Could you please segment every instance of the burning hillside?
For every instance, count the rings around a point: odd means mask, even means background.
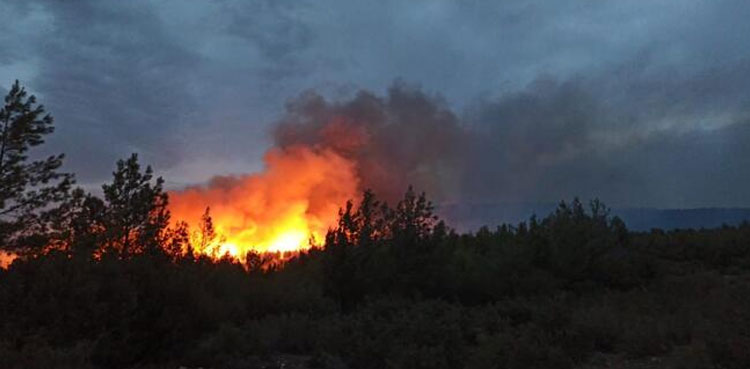
[[[239,258],[249,251],[264,252],[293,251],[307,248],[323,241],[326,231],[336,223],[339,208],[348,200],[356,198],[361,190],[370,189],[386,200],[394,200],[410,183],[437,196],[444,192],[456,167],[448,158],[455,158],[456,146],[463,134],[453,114],[422,92],[398,85],[389,91],[388,97],[383,99],[362,92],[346,103],[330,103],[317,94],[306,94],[289,104],[287,116],[276,126],[275,137],[276,145],[266,153],[264,172],[237,176],[215,177],[206,184],[170,193],[170,209],[176,221],[183,220],[195,227],[208,207],[215,228],[221,239],[206,245],[199,252],[217,255],[228,253]]]
[[[252,250],[263,252],[291,251],[309,247],[310,242],[321,242],[328,227],[335,224],[338,208],[349,199],[354,197],[358,188],[358,180],[352,162],[330,150],[299,146],[283,149],[274,149],[265,154],[266,170],[262,173],[233,177],[215,177],[206,186],[196,187],[171,194],[171,209],[175,218],[186,221],[190,224],[198,224],[206,207],[210,207],[210,212],[216,232],[226,240],[220,245],[208,245],[211,249],[197,251],[206,252],[218,251],[221,255],[227,252],[234,256],[241,256]]]

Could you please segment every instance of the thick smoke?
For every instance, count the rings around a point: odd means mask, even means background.
[[[371,189],[381,198],[393,203],[410,187],[426,192],[453,225],[463,227],[462,220],[451,216],[451,204],[548,203],[577,196],[585,199],[600,198],[612,206],[660,205],[667,207],[683,207],[713,205],[745,206],[750,171],[750,125],[738,106],[731,106],[723,121],[704,124],[719,113],[709,105],[689,104],[695,93],[676,90],[653,91],[647,100],[626,91],[643,91],[642,80],[632,79],[620,85],[626,92],[612,93],[612,86],[599,83],[604,80],[590,76],[561,82],[547,78],[537,80],[522,91],[480,101],[459,116],[443,99],[397,81],[382,97],[364,90],[347,99],[330,100],[315,92],[307,92],[288,103],[286,113],[274,126],[274,146],[266,153],[264,170],[254,174],[215,178],[207,184],[172,193],[172,210],[176,217],[195,224],[209,205],[218,229],[229,241],[224,251],[240,256],[250,249],[278,251],[299,249],[311,238],[320,241],[328,229],[336,223],[337,210],[348,200],[356,200],[362,190]],[[681,83],[672,80],[672,86],[700,86],[700,80],[686,80]],[[663,118],[685,116],[678,121]],[[658,110],[650,101],[660,101]]]
[[[476,140],[470,145],[472,152],[464,163],[466,171],[476,174],[480,181],[467,177],[462,190],[465,199],[477,201],[517,201],[554,202],[574,196],[585,198],[599,197],[612,206],[695,207],[716,206],[749,206],[748,186],[750,179],[750,89],[741,86],[750,80],[750,63],[741,62],[721,70],[710,70],[690,75],[677,75],[666,70],[628,66],[561,82],[548,78],[538,80],[523,91],[476,103],[464,117]]]
[[[288,103],[287,113],[275,129],[276,146],[283,148],[301,144],[331,150],[355,162],[360,184],[391,200],[401,195],[408,184],[427,193],[439,203],[536,202],[554,202],[572,197],[599,198],[614,206],[700,207],[705,206],[748,206],[747,185],[750,181],[750,115],[744,104],[750,100],[750,93],[730,79],[749,80],[748,63],[740,63],[722,72],[706,72],[688,76],[677,76],[623,67],[606,75],[593,75],[561,81],[550,78],[540,78],[521,91],[479,101],[460,113],[454,112],[444,100],[402,83],[395,83],[383,98],[364,90],[349,100],[330,101],[311,91]]]
[[[401,84],[395,84],[383,99],[365,91],[344,102],[329,102],[320,95],[310,92],[289,103],[286,116],[276,125],[275,135],[276,143],[264,156],[265,168],[258,173],[236,176],[216,177],[206,184],[172,192],[170,208],[176,220],[184,220],[193,225],[199,224],[206,207],[210,207],[215,228],[227,241],[222,244],[211,243],[199,247],[199,252],[218,255],[226,252],[240,257],[248,251],[283,251],[296,250],[322,241],[326,231],[336,225],[338,210],[349,200],[357,200],[363,190],[370,189],[386,200],[395,201],[411,184],[418,190],[429,192],[433,198],[442,200],[459,193],[461,162],[465,156],[466,131],[459,126],[457,117],[437,98]]]
[[[418,89],[397,82],[388,91],[386,97],[379,97],[370,92],[362,91],[348,101],[332,102],[313,92],[306,93],[288,104],[286,115],[277,126],[275,132],[275,144],[282,149],[301,145],[333,151],[354,162],[362,189],[371,189],[380,197],[391,201],[401,196],[410,185],[421,191],[427,191],[434,199],[447,200],[460,192],[462,169],[468,134],[459,124],[459,119],[440,98],[428,95]]]

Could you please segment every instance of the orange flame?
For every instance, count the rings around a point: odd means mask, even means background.
[[[6,269],[17,257],[15,254],[3,251],[0,251],[0,268]]]
[[[316,149],[305,145],[271,149],[264,158],[266,167],[263,172],[244,176],[216,177],[204,186],[194,187],[170,193],[170,209],[175,220],[184,220],[193,227],[199,224],[205,209],[209,207],[215,230],[223,239],[196,251],[215,256],[229,254],[241,261],[248,252],[282,252],[303,250],[322,242],[328,229],[336,224],[339,209],[346,201],[356,197],[359,185],[355,165],[352,161],[329,149]]]

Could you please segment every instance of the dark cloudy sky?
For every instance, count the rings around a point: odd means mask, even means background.
[[[185,1],[0,1],[0,93],[16,78],[34,92],[55,116],[58,130],[45,149],[68,153],[67,167],[86,185],[107,180],[115,160],[136,151],[174,186],[204,181],[213,174],[252,172],[262,167],[261,154],[273,143],[272,127],[282,116],[287,101],[310,89],[333,100],[350,98],[360,88],[384,96],[397,78],[438,99],[456,114],[461,126],[481,136],[465,166],[461,198],[473,200],[553,201],[571,196],[600,197],[612,205],[676,207],[717,206],[750,206],[750,2],[742,0],[524,1],[431,0],[395,1],[310,0],[306,1]]]

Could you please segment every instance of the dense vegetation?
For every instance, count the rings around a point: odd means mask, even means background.
[[[141,169],[135,156],[117,163],[112,182],[103,186],[103,198],[73,188],[73,176],[58,173],[62,156],[27,164],[25,153],[51,131],[51,120],[17,84],[6,99],[0,118],[4,126],[0,156],[0,246],[20,256],[0,274],[0,368],[175,368],[180,366],[223,368],[285,367],[338,368],[590,368],[635,365],[681,368],[750,368],[750,224],[718,229],[632,232],[599,201],[561,203],[557,210],[541,219],[458,235],[435,217],[425,196],[410,191],[393,207],[381,202],[370,192],[343,207],[338,225],[328,233],[323,247],[299,254],[280,265],[268,255],[248,254],[243,265],[227,257],[219,261],[192,253],[195,244],[215,237],[208,214],[195,232],[180,224],[170,228],[168,198],[149,168]]]

